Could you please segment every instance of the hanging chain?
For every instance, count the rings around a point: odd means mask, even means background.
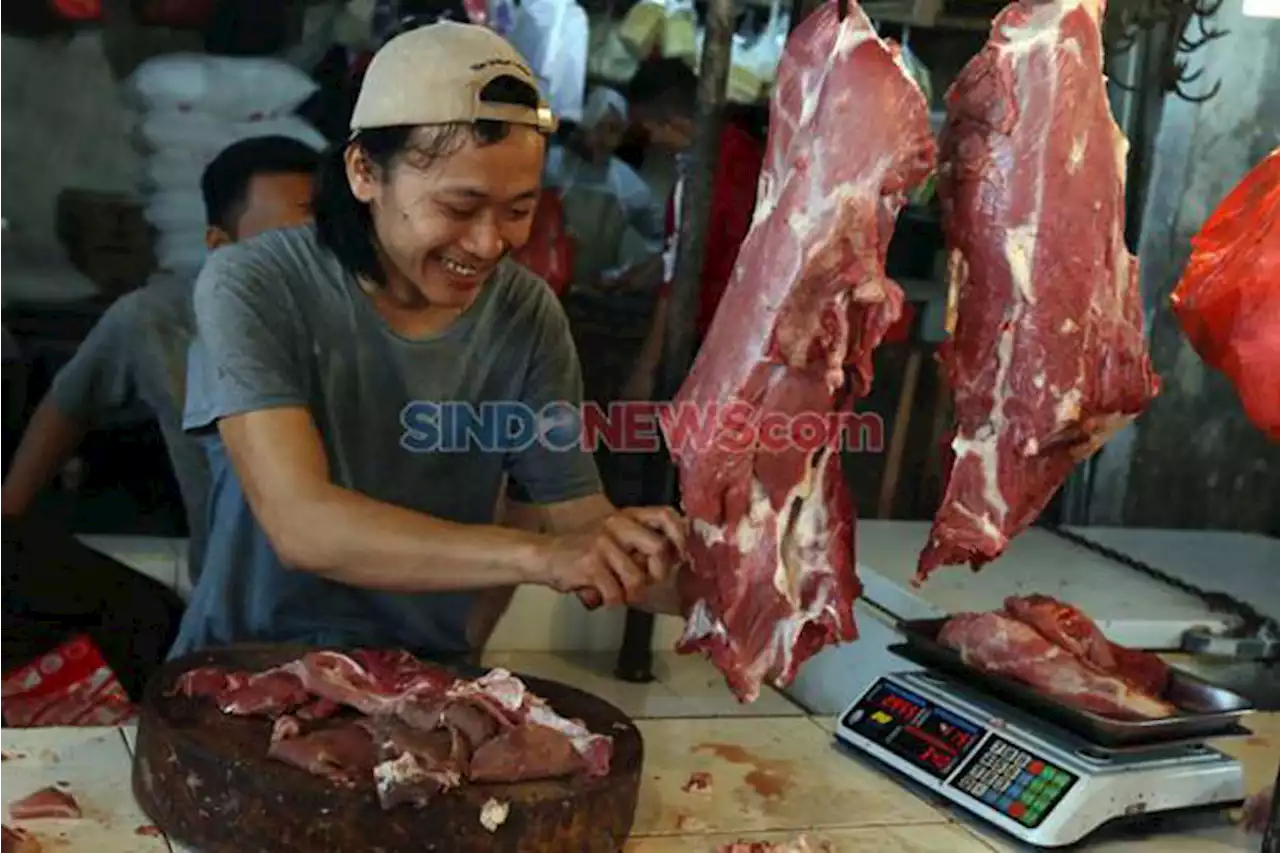
[[[1262,614],[1250,605],[1220,591],[1205,590],[1159,570],[1145,562],[1056,525],[1043,525],[1044,529],[1085,549],[1160,581],[1181,591],[1204,601],[1212,612],[1231,614],[1240,618],[1243,624],[1233,633],[1246,636],[1267,636],[1280,639],[1280,623],[1274,618]]]

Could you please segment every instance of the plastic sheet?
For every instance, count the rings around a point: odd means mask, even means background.
[[[1192,240],[1191,258],[1170,298],[1172,308],[1193,348],[1206,363],[1225,374],[1237,391],[1247,417],[1274,441],[1280,441],[1280,316],[1280,146],[1253,168],[1219,205]]]

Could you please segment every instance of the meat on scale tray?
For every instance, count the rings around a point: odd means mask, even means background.
[[[948,115],[940,137],[939,191],[948,250],[954,329],[939,353],[956,408],[945,494],[918,564],[918,582],[939,566],[968,563],[976,569],[1000,556],[1010,540],[1033,523],[1079,461],[1089,458],[1116,431],[1141,414],[1160,387],[1147,353],[1137,262],[1126,247],[1124,212],[1127,142],[1112,117],[1105,84],[1100,26],[1105,0],[1021,0],[1004,8],[994,19],[991,38],[961,72],[947,94]]]
[[[764,683],[789,683],[801,664],[827,644],[856,638],[852,606],[859,590],[853,555],[853,507],[843,477],[839,450],[828,435],[801,434],[802,419],[848,410],[870,387],[872,352],[900,315],[904,293],[885,273],[885,260],[896,219],[910,192],[934,171],[934,146],[925,97],[903,66],[897,46],[881,39],[853,0],[842,22],[832,1],[809,15],[790,36],[778,68],[756,211],[717,314],[671,412],[709,411],[722,419],[708,442],[669,442],[679,472],[683,509],[693,524],[689,569],[679,579],[686,626],[678,651],[707,653],[740,701],[754,701]],[[784,422],[798,440],[784,446],[739,441],[767,419]]]
[[[1066,705],[1116,719],[1163,719],[1177,714],[1177,708],[1162,697],[1168,682],[1168,666],[1153,653],[1124,648],[1107,640],[1092,620],[1073,606],[1042,595],[1007,598],[1001,611],[956,614],[942,626],[937,642],[958,652],[965,663],[982,671],[1016,680]]]

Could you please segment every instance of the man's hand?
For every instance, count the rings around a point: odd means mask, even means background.
[[[539,581],[561,592],[578,593],[588,607],[601,603],[609,606],[644,602],[649,587],[666,583],[677,565],[683,562],[687,544],[686,522],[670,507],[638,507],[620,510],[608,516],[591,528],[554,537],[546,548]]]

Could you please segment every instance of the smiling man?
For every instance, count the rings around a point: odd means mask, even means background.
[[[387,43],[369,64],[352,117],[351,134],[322,164],[313,226],[277,232],[216,254],[195,286],[197,337],[192,349],[185,427],[204,440],[214,478],[205,572],[191,599],[173,655],[236,641],[398,646],[434,658],[468,657],[493,625],[486,598],[528,582],[578,596],[589,603],[654,605],[685,548],[685,522],[669,507],[617,510],[604,498],[591,455],[536,443],[517,452],[498,447],[417,450],[405,437],[404,415],[425,403],[455,407],[514,402],[538,411],[551,402],[581,403],[581,373],[564,313],[548,286],[507,257],[528,240],[552,118],[519,54],[499,36],[484,27],[443,22],[401,34]],[[521,529],[494,525],[503,480],[511,482]]]

